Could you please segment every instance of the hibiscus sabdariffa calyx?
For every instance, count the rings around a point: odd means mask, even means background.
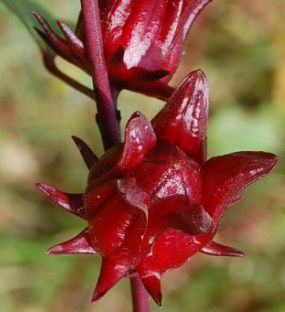
[[[200,252],[220,256],[243,256],[242,252],[236,249],[221,245],[213,241],[217,228],[227,208],[241,199],[240,193],[246,186],[267,174],[274,168],[277,158],[274,154],[259,152],[239,152],[207,159],[206,150],[208,108],[209,101],[207,81],[203,71],[195,71],[188,75],[168,100],[165,106],[150,123],[141,113],[136,113],[130,118],[126,127],[124,143],[110,148],[99,160],[82,140],[74,138],[86,164],[90,171],[85,194],[72,194],[64,193],[45,184],[38,184],[38,187],[62,207],[87,221],[87,227],[77,236],[50,249],[49,254],[63,254],[78,253],[99,254],[103,257],[101,271],[92,300],[98,299],[123,277],[137,271],[146,289],[157,303],[161,304],[160,277],[167,270],[179,267],[195,253]]]
[[[168,98],[174,90],[167,84],[175,72],[179,64],[183,49],[183,44],[189,31],[198,15],[211,0],[127,0],[101,0],[99,4],[104,54],[111,87],[116,90],[127,89],[162,99]],[[34,11],[41,29],[37,29],[38,33],[55,54],[80,68],[89,74],[93,74],[86,47],[87,43],[86,32],[84,25],[84,14],[80,13],[75,33],[62,21],[57,22],[62,32],[62,37],[58,36],[51,28],[46,20]],[[55,73],[54,57],[44,51],[44,58],[46,66]],[[89,92],[81,88],[81,91],[89,94]]]

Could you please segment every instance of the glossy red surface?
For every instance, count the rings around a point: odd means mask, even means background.
[[[193,23],[198,15],[211,0],[144,0],[140,1],[128,0],[117,0],[109,1],[100,1],[101,22],[105,60],[112,87],[118,90],[127,89],[139,92],[162,99],[168,98],[174,90],[166,84],[177,69],[182,53],[183,43]],[[58,36],[44,19],[36,13],[34,14],[42,29],[37,31],[41,37],[55,53],[90,74],[92,72],[86,47],[86,38],[82,13],[79,17],[75,33],[66,25],[62,21],[58,22],[64,38]]]
[[[98,299],[121,278],[134,272],[138,273],[147,290],[157,303],[161,303],[160,281],[161,275],[168,270],[178,267],[199,251],[215,256],[243,256],[242,252],[230,247],[220,245],[212,241],[221,219],[227,208],[240,199],[240,192],[247,186],[270,172],[276,164],[277,158],[274,154],[259,152],[239,152],[207,159],[206,150],[208,99],[208,89],[206,77],[202,71],[196,71],[189,74],[183,81],[151,123],[140,113],[135,113],[130,119],[126,127],[124,143],[109,150],[101,159],[97,159],[83,141],[75,140],[90,171],[86,192],[77,203],[73,199],[74,195],[63,193],[42,184],[38,187],[64,208],[88,221],[88,227],[83,233],[71,240],[51,249],[50,253],[69,253],[86,252],[95,251],[103,257],[102,270],[93,299]],[[90,166],[90,159],[95,163]]]

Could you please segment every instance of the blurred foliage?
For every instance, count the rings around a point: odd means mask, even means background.
[[[38,24],[31,12],[35,11],[45,18],[54,29],[56,25],[56,23],[53,17],[49,15],[48,10],[43,9],[43,7],[35,2],[28,0],[0,0],[4,5],[8,8],[22,21],[24,25],[35,40],[35,41],[40,47],[45,49],[49,49],[43,40],[40,39],[34,28],[38,28]]]
[[[228,259],[197,255],[181,268],[166,275],[163,282],[165,312],[187,311],[208,312],[285,312],[285,212],[285,145],[285,0],[272,1],[260,0],[217,0],[201,15],[189,36],[181,66],[173,82],[175,86],[187,72],[200,67],[207,73],[210,85],[211,107],[209,126],[209,155],[215,155],[241,150],[262,150],[275,152],[281,156],[277,171],[248,189],[244,202],[229,211],[217,237],[218,241],[239,247],[247,253],[247,257],[242,259]],[[0,311],[6,312],[89,311],[103,311],[126,312],[131,310],[128,280],[122,281],[95,306],[89,303],[99,268],[98,257],[75,256],[47,257],[44,252],[48,247],[77,233],[84,226],[81,221],[61,211],[35,190],[33,184],[38,181],[44,181],[71,192],[78,192],[84,189],[87,172],[69,136],[75,134],[87,140],[100,156],[103,150],[97,127],[94,122],[95,104],[63,84],[44,71],[38,49],[22,25],[4,6],[0,6],[1,63],[0,106],[0,258]],[[163,103],[134,93],[122,92],[119,105],[122,111],[124,124],[133,111],[140,110],[151,118]],[[61,18],[75,21],[79,9],[79,1],[33,0]],[[90,79],[62,61],[59,66],[90,85]]]

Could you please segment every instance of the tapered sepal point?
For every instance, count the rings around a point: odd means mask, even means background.
[[[204,163],[206,159],[206,150],[207,128],[208,110],[209,102],[207,78],[201,70],[197,70],[187,75],[178,87],[173,93],[162,110],[158,113],[152,121],[153,128],[158,138],[169,143],[176,145],[191,157],[195,159],[199,163]]]
[[[205,201],[205,205],[208,211],[215,221],[216,224],[218,224],[226,209],[238,199],[242,190],[252,183],[271,172],[274,168],[278,159],[276,155],[264,152],[255,152],[247,151],[245,152],[237,152],[212,158],[207,161],[203,169],[202,175],[203,174]]]
[[[141,279],[147,291],[153,299],[157,304],[159,306],[163,305],[162,304],[161,282],[161,278],[160,274],[156,273],[152,273],[154,274],[151,274],[141,277]]]
[[[81,233],[69,240],[59,244],[49,249],[47,252],[49,255],[68,254],[96,254],[96,252],[89,243],[87,234],[87,230],[85,230],[81,232]]]
[[[202,253],[214,256],[220,256],[239,257],[244,257],[245,255],[243,252],[235,248],[219,244],[213,241],[210,241],[206,246],[201,249],[201,251]]]
[[[81,139],[75,136],[72,136],[72,138],[76,145],[78,149],[81,154],[84,161],[88,169],[89,169],[98,161],[98,157],[94,154],[90,147]]]
[[[55,202],[57,204],[61,207],[73,214],[74,214],[79,217],[85,219],[85,215],[82,198],[83,194],[76,194],[66,193],[59,190],[53,187],[43,183],[37,183],[35,184],[38,189],[39,189]]]
[[[129,270],[126,266],[119,264],[117,264],[110,260],[105,258],[102,258],[101,270],[97,284],[92,298],[92,302],[96,301],[102,297],[107,292],[123,277],[127,274]]]

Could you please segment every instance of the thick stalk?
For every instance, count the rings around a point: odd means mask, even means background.
[[[140,278],[137,273],[130,278],[132,295],[133,303],[133,311],[136,312],[150,312],[150,308],[149,297]]]
[[[100,18],[100,12],[98,0],[81,0],[84,24],[86,36],[86,43],[87,51],[91,64],[94,89],[97,106],[97,115],[96,119],[100,130],[105,150],[115,145],[120,142],[120,133],[119,122],[117,116],[116,108],[114,104],[111,92],[104,56],[102,32]]]
[[[118,90],[111,90],[106,66],[104,56],[102,32],[100,20],[100,12],[98,0],[81,0],[82,10],[85,30],[87,51],[91,64],[94,89],[98,112],[96,118],[101,134],[104,146],[106,150],[114,145],[120,143],[120,132],[119,123],[120,115],[116,108],[116,99],[118,95]],[[134,312],[150,312],[149,297],[138,275],[137,274],[130,278]]]

